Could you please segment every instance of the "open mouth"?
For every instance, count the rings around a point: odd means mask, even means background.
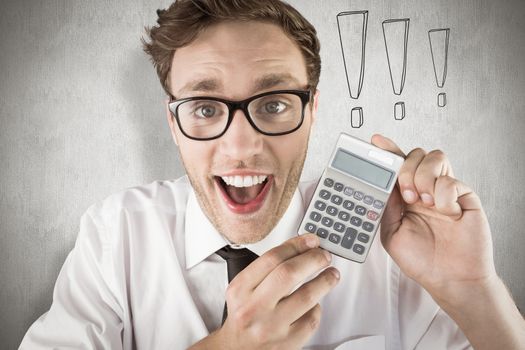
[[[223,198],[229,209],[238,214],[244,214],[253,212],[257,210],[262,206],[273,181],[273,176],[261,175],[244,176],[236,175],[234,176],[215,176],[215,182],[218,187]]]

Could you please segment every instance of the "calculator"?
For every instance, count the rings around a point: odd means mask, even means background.
[[[386,204],[396,182],[399,170],[405,159],[345,133],[341,133],[331,156],[327,167],[322,174],[298,231],[299,235],[309,233],[313,233],[320,237],[320,247],[337,255],[362,264],[365,261],[379,226]]]

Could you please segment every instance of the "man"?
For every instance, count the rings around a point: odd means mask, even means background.
[[[406,157],[397,186],[388,203],[381,226],[381,241],[376,240],[363,266],[335,257],[320,249],[316,235],[295,235],[315,183],[299,184],[310,132],[316,117],[319,94],[316,89],[320,70],[319,47],[314,28],[293,8],[277,0],[178,0],[167,10],[159,11],[158,25],[149,31],[150,39],[144,47],[151,56],[169,100],[166,105],[167,120],[187,173],[187,178],[150,184],[118,193],[91,207],[82,219],[78,240],[57,280],[52,308],[30,328],[20,348],[179,349],[190,347],[197,349],[284,349],[309,348],[464,349],[471,343],[476,349],[516,349],[525,347],[525,323],[494,269],[489,225],[478,198],[468,187],[453,177],[451,166],[442,152],[416,149],[405,155],[391,140],[375,134],[373,144]],[[226,252],[241,251],[255,260],[235,276],[227,287]]]

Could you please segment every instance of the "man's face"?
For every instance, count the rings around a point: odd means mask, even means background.
[[[182,160],[200,205],[207,216],[220,233],[233,243],[253,243],[265,237],[277,223],[287,208],[298,183],[306,154],[309,135],[317,104],[317,93],[313,108],[308,105],[305,110],[305,118],[301,127],[293,133],[279,136],[266,136],[256,131],[250,124],[241,110],[236,110],[232,122],[224,135],[217,139],[205,141],[192,140],[183,135],[167,109],[167,116],[174,140],[178,144]],[[305,90],[308,84],[306,66],[299,48],[277,25],[260,22],[223,22],[212,26],[203,32],[189,45],[175,51],[169,78],[171,92],[177,99],[196,96],[210,96],[233,100],[241,100],[263,92],[284,89]],[[236,182],[242,181],[246,188],[226,184],[224,180]]]

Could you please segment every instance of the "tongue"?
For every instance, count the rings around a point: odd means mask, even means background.
[[[242,188],[226,185],[225,187],[228,194],[233,201],[239,204],[245,204],[251,201],[256,198],[261,191],[265,183],[263,183],[248,187],[242,187]]]

